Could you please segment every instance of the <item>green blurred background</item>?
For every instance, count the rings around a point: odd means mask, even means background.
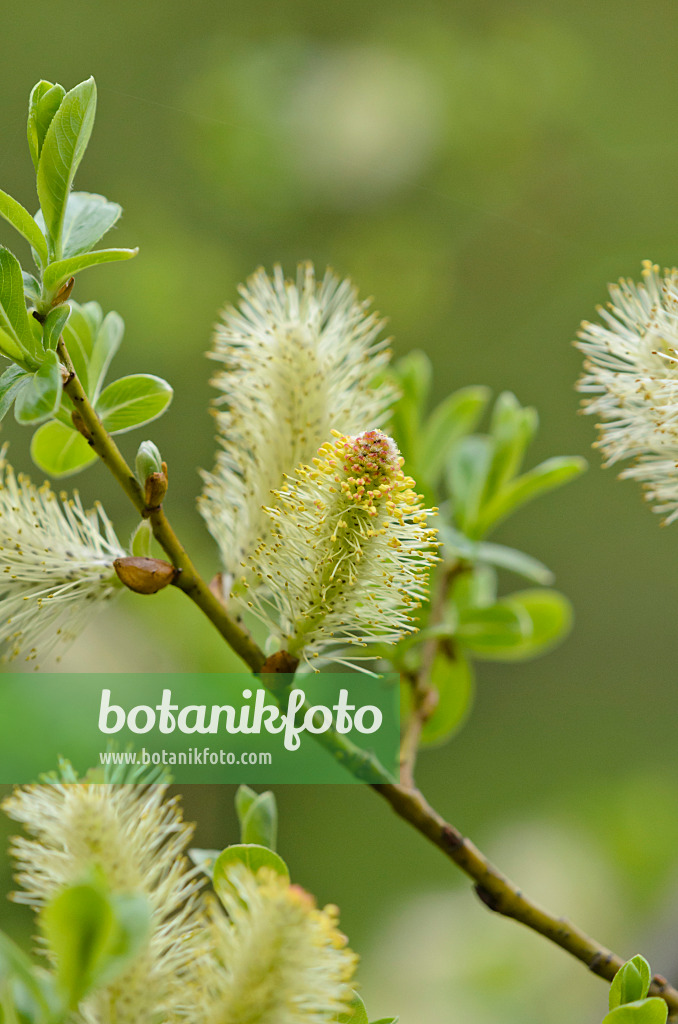
[[[66,8],[35,0],[29,7],[3,10],[0,184],[31,209],[36,205],[23,127],[28,91],[41,76],[70,86],[94,73],[100,97],[97,125],[77,185],[123,203],[125,216],[112,244],[141,246],[136,261],[83,274],[74,297],[117,309],[127,321],[127,342],[114,364],[118,372],[149,371],[167,377],[177,388],[171,411],[148,430],[170,464],[169,511],[207,574],[216,568],[215,552],[194,509],[199,467],[211,467],[214,449],[206,350],[216,312],[257,265],[280,261],[290,272],[302,257],[352,277],[388,318],[396,353],[423,347],[435,363],[436,398],[468,382],[509,389],[541,410],[542,429],[531,456],[588,453],[594,425],[576,416],[579,354],[569,345],[579,321],[605,298],[605,281],[638,273],[643,257],[670,265],[676,258],[678,140],[676,136],[678,22],[674,5],[574,0],[557,8],[546,0],[318,4],[318,0],[71,3]],[[678,980],[678,817],[675,660],[677,526],[663,533],[631,483],[618,483],[593,454],[589,475],[517,517],[496,539],[527,549],[551,566],[576,607],[576,630],[559,652],[523,666],[482,666],[475,713],[454,743],[421,759],[420,782],[432,801],[542,901],[575,920],[625,956],[643,950],[656,968]],[[565,955],[478,906],[453,868],[364,788],[280,787],[281,846],[297,881],[342,908],[342,924],[363,957],[362,982],[372,1016],[401,1012],[403,1023],[595,1024],[605,1011],[605,988]],[[63,664],[70,670],[225,670],[236,665],[181,594],[165,592],[153,599],[127,596],[110,615],[94,623]],[[236,838],[230,787],[196,787],[185,791],[187,817],[198,819],[198,844],[216,847]],[[101,467],[77,479],[84,498],[101,497],[125,537],[134,519]],[[7,904],[0,912],[0,925],[27,936],[30,918]],[[8,424],[14,465],[28,469],[27,436]],[[0,240],[24,256],[9,228],[0,228]],[[122,439],[131,457],[142,434]]]

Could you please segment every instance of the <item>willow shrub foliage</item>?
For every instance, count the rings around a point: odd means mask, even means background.
[[[418,746],[446,742],[471,712],[476,662],[530,659],[555,647],[569,631],[572,610],[545,566],[531,556],[490,539],[495,528],[526,504],[580,475],[582,459],[558,456],[525,468],[526,451],[538,427],[537,413],[508,392],[493,399],[486,387],[464,387],[430,410],[431,364],[421,351],[393,363],[381,321],[350,282],[301,264],[294,281],[259,269],[220,316],[212,345],[218,449],[197,504],[221,557],[210,589],[201,581],[163,512],[168,467],[151,439],[141,442],[132,472],[112,437],[148,424],[168,409],[173,388],[154,374],[139,373],[106,382],[125,329],[119,314],[82,299],[80,274],[91,266],[131,259],[136,248],[104,248],[101,241],[120,219],[121,207],[100,195],[72,189],[95,121],[96,87],[92,78],[69,90],[41,80],[30,95],[27,133],[39,204],[35,215],[0,191],[0,213],[30,245],[34,265],[24,269],[10,249],[0,248],[0,411],[33,430],[31,455],[39,470],[58,480],[82,471],[100,457],[139,511],[139,528],[125,547],[101,506],[86,512],[76,496],[57,499],[48,485],[38,488],[3,460],[0,487],[0,640],[5,658],[32,661],[73,641],[89,617],[126,589],[149,595],[173,582],[192,597],[251,668],[265,671],[272,658],[289,673],[335,663],[373,673],[398,670],[403,689],[403,793],[417,796],[412,774]],[[187,851],[191,832],[159,778],[92,774],[79,780],[66,761],[52,778],[16,790],[4,808],[28,833],[12,843],[21,900],[35,907],[45,960],[39,965],[0,935],[0,1019],[4,1024],[135,1021],[225,1024],[368,1024],[367,1012],[354,987],[357,960],[339,929],[337,907],[321,907],[295,883],[275,848],[276,809],[272,795],[240,788],[237,799],[243,842],[221,851]],[[590,364],[581,386],[604,421],[602,445],[611,461],[638,453],[641,463],[629,473],[645,480],[659,509],[675,516],[674,390],[675,280],[650,268],[643,285],[621,284],[605,327],[584,325],[581,342]],[[611,987],[608,1022],[649,1024],[666,1019],[666,1001],[650,993],[650,970],[641,956],[624,965]],[[170,562],[150,557],[154,536]]]

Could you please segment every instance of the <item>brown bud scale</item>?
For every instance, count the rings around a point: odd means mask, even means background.
[[[148,557],[136,556],[117,558],[113,564],[116,573],[121,582],[129,589],[136,593],[143,594],[153,594],[163,589],[175,580],[177,573],[175,567],[165,561]]]
[[[165,468],[162,472],[154,472],[145,479],[144,496],[147,509],[155,509],[160,506],[166,494],[168,487],[168,480]]]

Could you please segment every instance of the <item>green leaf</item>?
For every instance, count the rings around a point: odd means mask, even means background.
[[[45,319],[43,326],[43,343],[45,350],[56,350],[59,339],[68,320],[71,311],[69,305],[65,304],[52,309]]]
[[[485,542],[479,542],[476,549],[476,559],[480,562],[510,571],[530,581],[545,585],[553,582],[555,576],[544,564],[535,558],[521,551],[506,546]]]
[[[82,470],[96,461],[97,455],[78,431],[55,420],[41,425],[33,436],[30,450],[33,461],[42,470],[53,477],[66,477]]]
[[[123,248],[112,248],[110,249],[97,250],[50,263],[44,275],[43,281],[45,289],[50,292],[55,293],[72,276],[89,267],[105,263],[127,260],[135,256],[138,252],[138,248],[131,249]]]
[[[36,307],[40,301],[41,297],[41,288],[37,279],[32,275],[22,270],[22,276],[24,287],[24,293],[29,305]]]
[[[560,456],[551,458],[511,481],[503,487],[483,509],[481,517],[481,527],[484,534],[518,508],[541,495],[561,486],[582,474],[588,467],[585,459],[578,457]]]
[[[96,87],[94,79],[90,78],[78,85],[64,96],[48,127],[40,153],[37,170],[37,188],[41,206],[51,243],[51,251],[57,259],[61,256],[61,236],[67,201],[75,174],[84,154],[93,128],[96,106]]]
[[[107,947],[105,956],[102,960],[96,973],[95,980],[97,986],[108,984],[132,961],[145,946],[151,931],[152,913],[147,899],[141,894],[111,894],[109,898],[114,914],[115,928]]]
[[[88,367],[88,395],[91,401],[96,403],[112,358],[119,349],[124,333],[124,322],[117,312],[111,311],[105,317],[96,331]]]
[[[109,946],[114,939],[115,921],[112,907],[105,895],[90,885],[68,887],[46,905],[41,916],[41,925],[50,949],[57,962],[57,983],[71,1009],[75,1009],[82,998],[93,985],[98,970]]]
[[[536,432],[538,421],[536,410],[522,406],[511,392],[504,392],[498,397],[493,410],[491,429],[493,452],[482,495],[479,503],[481,510],[481,520],[483,507],[508,483],[519,470],[522,464],[526,448]],[[479,526],[478,533],[483,530]]]
[[[27,371],[15,364],[8,367],[0,377],[0,420],[3,419],[11,407],[19,392],[29,381],[32,375]]]
[[[461,610],[457,639],[477,656],[502,660],[508,653],[520,650],[531,633],[531,623],[528,617],[520,613],[520,610],[504,602],[498,602],[490,607],[465,609]]]
[[[370,1022],[370,1024],[399,1024],[400,1017],[390,1017],[388,1018],[381,1018],[376,1021]]]
[[[150,908],[144,896],[122,895],[110,896],[97,885],[75,885],[61,891],[44,909],[41,915],[41,926],[57,965],[57,982],[71,1009],[75,1009],[83,996],[94,987],[109,983],[137,954],[147,941],[151,922]]]
[[[154,474],[163,472],[163,462],[161,454],[156,445],[151,440],[147,440],[140,443],[135,459],[135,471],[137,479],[143,487],[148,478]],[[236,795],[236,810],[238,804]]]
[[[368,1018],[364,1002],[358,994],[354,991],[353,995],[350,1012],[345,1014],[341,1014],[336,1018],[337,1024],[369,1024]]]
[[[493,543],[471,540],[459,531],[443,523],[438,528],[446,560],[451,561],[456,559],[493,566],[513,572],[533,582],[546,586],[554,581],[553,573],[539,560],[516,549]]]
[[[416,350],[399,360],[395,368],[396,380],[401,390],[401,396],[392,409],[392,432],[406,461],[414,464],[418,463],[418,453],[421,433],[420,426],[424,408],[429,392],[432,373],[432,367],[428,356],[423,352]]]
[[[475,657],[491,660],[523,660],[534,657],[553,647],[565,637],[571,628],[572,618],[571,605],[563,595],[556,591],[545,589],[535,589],[518,592],[487,608],[468,609],[461,612],[457,638]]]
[[[211,879],[213,878],[214,869],[214,865],[221,851],[212,849],[190,848],[188,852],[189,857],[193,864],[198,867]]]
[[[467,719],[471,709],[475,690],[473,667],[460,651],[453,659],[442,653],[437,653],[431,672],[431,682],[438,693],[438,703],[430,718],[426,721],[422,729],[421,738],[422,745],[429,746],[443,743],[459,730]]]
[[[141,519],[138,524],[132,537],[130,553],[136,557],[143,557],[150,558],[152,554],[153,531],[148,519]]]
[[[32,1000],[41,1011],[45,1020],[51,1018],[49,993],[42,979],[33,966],[30,960],[23,952],[8,936],[0,932],[0,990],[12,979],[18,980],[30,995]]]
[[[651,982],[651,971],[649,963],[642,955],[636,955],[625,963],[616,973],[610,987],[609,996],[609,1009],[611,1010],[620,1005],[644,999],[647,995]]]
[[[603,1019],[602,1024],[666,1024],[668,1013],[667,1003],[659,997],[652,997],[617,1007],[609,1012]]]
[[[424,474],[426,480],[435,487],[451,450],[460,438],[470,433],[474,430],[486,407],[491,393],[488,388],[480,386],[472,386],[458,390],[450,395],[434,409],[424,428],[417,468]]]
[[[0,190],[0,215],[5,219],[27,240],[38,255],[41,264],[45,266],[48,260],[47,245],[46,239],[35,220],[21,204],[2,190]]]
[[[481,497],[492,460],[494,447],[490,438],[478,435],[471,435],[461,439],[452,452],[447,465],[448,483],[451,495],[454,518],[457,525],[463,533],[471,535],[477,522]]]
[[[235,795],[235,807],[239,822],[241,826],[250,807],[255,802],[259,795],[254,789],[242,783],[238,788]]]
[[[24,362],[28,363],[28,359],[27,354],[21,351],[18,347],[13,337],[0,327],[0,355],[1,355],[13,360],[17,360],[23,364]]]
[[[173,397],[173,391],[169,384],[161,378],[146,374],[136,374],[119,379],[106,387],[97,400],[95,408],[107,430],[111,433],[120,433],[156,419],[165,411]]]
[[[71,192],[68,199],[64,221],[62,240],[62,253],[65,258],[74,257],[87,252],[112,228],[121,216],[122,207],[100,195],[84,192]]]
[[[40,368],[29,379],[28,383],[20,391],[15,401],[15,419],[22,424],[34,424],[39,423],[53,416],[59,407],[61,399],[62,387],[61,367],[55,352],[50,350],[46,354]]]
[[[275,797],[272,792],[265,792],[256,796],[256,800],[252,801],[244,815],[240,818],[241,828],[241,843],[246,844],[254,844],[263,846],[271,850],[275,850],[277,838],[277,809]]]
[[[30,95],[27,128],[27,133],[29,148],[34,166],[37,172],[40,153],[50,124],[65,95],[65,89],[60,85],[41,80],[33,89]]]
[[[90,381],[90,365],[97,335],[102,325],[103,315],[101,308],[97,302],[91,302],[81,305],[70,301],[71,314],[63,332],[65,344],[74,365],[75,371],[82,383],[88,396],[92,401],[92,387]]]
[[[262,868],[270,869],[280,876],[289,881],[289,872],[287,866],[280,856],[264,846],[252,844],[237,844],[228,847],[220,853],[214,865],[213,884],[218,896],[232,888],[228,878],[229,873],[235,865],[242,864],[255,875]]]
[[[454,612],[456,608],[458,614],[463,610],[469,609],[486,608],[495,604],[497,600],[497,571],[490,565],[476,564],[471,572],[460,573],[453,582],[451,607],[452,621],[455,621]]]
[[[38,365],[36,359],[38,346],[26,307],[24,295],[24,284],[20,264],[10,251],[0,245],[0,329],[3,334],[0,349],[10,358],[34,368]]]

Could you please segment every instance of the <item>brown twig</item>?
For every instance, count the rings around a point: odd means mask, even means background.
[[[260,671],[266,659],[264,654],[246,630],[230,616],[224,606],[198,572],[170,524],[161,505],[153,508],[147,507],[143,490],[113,439],[108,433],[93,408],[76,373],[64,343],[61,338],[56,349],[68,373],[64,388],[73,405],[80,423],[80,429],[89,444],[119,483],[141,515],[149,520],[155,537],[178,571],[174,584],[186,594],[205,614],[232,648],[254,672]]]
[[[402,785],[412,789],[415,785],[414,773],[423,727],[436,709],[438,698],[437,691],[430,681],[436,656],[440,648],[441,640],[433,636],[422,644],[421,659],[418,670],[404,673],[404,680],[410,686],[412,704],[411,711],[403,731],[400,748],[400,780]],[[427,626],[437,626],[443,622],[446,602],[455,579],[468,568],[465,562],[457,560],[441,567],[437,575],[431,602],[431,609]]]
[[[473,880],[475,892],[486,906],[493,911],[520,923],[548,939],[582,962],[597,976],[610,981],[624,962],[620,956],[610,951],[565,918],[553,915],[531,900],[490,862],[473,843],[447,822],[432,808],[418,790],[401,785],[376,784],[372,787],[385,799],[399,816],[424,835]],[[671,1021],[678,1016],[678,991],[659,975],[654,975],[649,995],[664,998],[669,1008]]]
[[[624,961],[564,918],[554,916],[529,899],[520,889],[493,866],[474,844],[437,813],[413,784],[393,784],[374,757],[354,746],[349,739],[330,730],[317,737],[335,758],[358,777],[373,779],[383,773],[383,781],[371,784],[400,817],[426,837],[475,882],[475,894],[493,911],[517,921],[553,942],[581,961],[598,976],[610,981]],[[147,507],[141,486],[88,400],[61,338],[57,350],[67,371],[64,387],[76,410],[79,428],[91,446],[118,481],[140,514],[148,518],[156,538],[179,571],[175,583],[204,613],[232,648],[254,672],[292,672],[298,663],[283,652],[268,660],[246,630],[230,617],[222,603],[199,574],[173,530],[161,506],[151,509]],[[405,777],[411,780],[422,727],[428,713],[427,702],[430,691],[430,671],[439,641],[431,639],[424,652],[421,668],[414,681],[416,709],[405,733]],[[671,1021],[678,1018],[678,991],[660,976],[655,974],[649,994],[663,997],[669,1008]],[[442,573],[434,601],[441,610],[454,577],[460,571],[456,564]]]

